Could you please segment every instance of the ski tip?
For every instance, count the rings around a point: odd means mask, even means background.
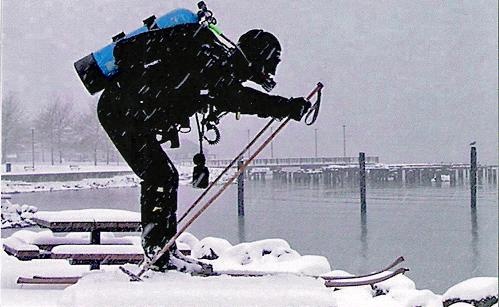
[[[394,273],[396,275],[400,274],[404,274],[409,271],[411,271],[407,268],[404,267],[402,268],[397,269]]]
[[[121,266],[119,266],[119,269],[124,273],[130,277],[130,281],[134,282],[139,281],[143,281],[139,276],[133,273],[129,270]]]

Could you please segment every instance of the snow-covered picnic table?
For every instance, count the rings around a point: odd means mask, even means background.
[[[26,260],[40,258],[63,259],[70,259],[70,264],[90,264],[92,270],[99,269],[101,263],[112,264],[130,261],[135,263],[143,259],[143,254],[139,244],[135,244],[130,239],[116,238],[111,233],[101,240],[101,232],[140,232],[140,213],[122,210],[104,209],[85,209],[83,210],[49,211],[40,211],[35,214],[32,220],[41,227],[50,229],[51,233],[42,235],[35,233],[27,234],[18,236],[4,242],[4,249],[10,254],[16,255],[19,259]],[[69,234],[64,237],[54,236],[52,232],[65,232]],[[88,232],[90,236],[82,236],[81,232]],[[78,233],[78,236],[72,236]]]

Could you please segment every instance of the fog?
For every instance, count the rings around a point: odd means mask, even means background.
[[[262,28],[275,34],[283,46],[283,60],[278,68],[276,80],[278,84],[273,92],[285,96],[306,96],[319,80],[325,84],[321,113],[314,127],[293,121],[274,143],[274,157],[314,156],[314,129],[318,129],[318,156],[343,156],[342,125],[346,125],[346,150],[348,156],[356,156],[360,150],[371,156],[379,156],[382,162],[467,162],[469,158],[469,143],[476,140],[480,163],[497,163],[498,133],[497,1],[400,1],[296,1],[272,0],[233,1],[207,0],[208,6],[213,12],[225,34],[235,40],[250,28]],[[98,98],[99,94],[91,98],[72,67],[75,61],[109,43],[112,36],[122,31],[127,32],[141,26],[142,20],[153,14],[159,16],[179,6],[195,10],[197,1],[124,1],[98,0],[76,1],[56,0],[52,1],[2,0],[2,94],[13,92],[35,114],[57,95],[71,98],[76,110]],[[221,158],[228,158],[239,152],[247,140],[248,130],[254,135],[268,120],[244,116],[238,122],[230,114],[221,123],[222,142],[209,150]],[[196,133],[181,137],[197,140]],[[269,157],[271,152],[267,149],[261,156]]]

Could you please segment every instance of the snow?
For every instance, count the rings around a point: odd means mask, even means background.
[[[401,306],[414,306],[437,307],[442,307],[442,297],[433,293],[432,291],[425,289],[421,290],[411,289],[396,288],[391,290],[388,294],[392,298],[401,303]]]
[[[24,204],[22,205],[17,204],[13,204],[8,200],[2,201],[1,208],[2,216],[1,224],[1,228],[27,227],[29,227],[35,224],[31,219],[34,213],[38,211],[38,208],[34,206]]]
[[[443,296],[444,300],[459,298],[463,300],[479,300],[483,298],[493,296],[498,297],[498,281],[497,277],[476,277],[461,282],[448,289]]]
[[[248,278],[238,278],[223,276],[205,278],[201,277],[193,277],[177,272],[170,272],[166,274],[151,274],[150,278],[144,282],[131,283],[125,275],[118,272],[101,273],[90,274],[75,285],[66,289],[61,297],[59,304],[66,306],[334,306],[334,301],[331,290],[324,287],[322,282],[316,279],[293,276],[272,276]]]
[[[39,234],[33,231],[27,230],[20,230],[16,232],[9,238],[16,238],[21,240],[27,243],[31,243],[31,244],[35,243],[37,237],[46,237],[47,235],[45,231],[41,232],[41,234]]]
[[[195,255],[205,255],[209,249],[216,250],[216,259],[202,261],[211,263],[216,270],[229,270],[263,272],[272,271],[280,274],[257,277],[232,277],[225,275],[209,277],[197,277],[174,271],[163,273],[149,271],[145,274],[143,282],[133,282],[114,265],[103,265],[100,270],[89,271],[87,266],[72,266],[65,260],[52,259],[20,261],[2,251],[2,291],[1,306],[8,306],[327,306],[350,307],[354,306],[371,307],[418,306],[432,307],[441,306],[444,298],[459,296],[469,298],[477,298],[489,295],[497,295],[497,281],[496,277],[484,278],[474,278],[450,288],[443,297],[427,289],[419,290],[408,276],[399,276],[376,285],[374,289],[369,286],[349,287],[336,290],[324,286],[324,280],[305,275],[351,276],[350,273],[337,269],[333,271],[326,258],[314,255],[301,255],[290,247],[286,241],[281,239],[269,239],[233,245],[221,238],[208,237],[201,240],[189,233],[183,233],[176,243],[192,249]],[[112,246],[101,245],[91,246],[60,246],[53,249],[54,253],[79,252],[85,253],[104,252],[116,253],[125,252],[142,252],[139,235],[125,238],[136,245]],[[38,286],[18,285],[16,281],[18,277],[36,276],[82,276],[77,284],[69,286]],[[52,233],[48,231],[37,234],[23,230],[4,240],[39,240],[43,238],[52,238]],[[76,233],[62,238],[88,238],[88,234]],[[135,273],[139,270],[139,266],[128,264],[127,268]],[[457,303],[451,306],[470,306],[463,303]],[[109,234],[110,240],[115,236]],[[377,291],[382,289],[384,294]]]
[[[98,245],[65,245],[57,246],[52,249],[52,254],[142,254],[143,252],[142,247],[135,245],[109,245],[102,244]]]
[[[13,239],[20,240],[28,244],[47,245],[79,244],[90,244],[90,233],[86,232],[74,232],[63,235],[56,235],[50,230],[45,230],[38,232],[27,230],[19,230],[6,239]],[[114,233],[106,232],[101,232],[101,244],[115,244],[138,245],[142,244],[140,236],[131,236],[115,237]]]
[[[192,250],[194,247],[199,241],[195,236],[187,232],[184,232],[177,238],[176,243],[179,244],[183,244],[187,246]]]
[[[206,237],[200,241],[194,242],[190,241],[195,245],[191,245],[192,249],[191,255],[196,258],[203,259],[212,259],[217,258],[223,253],[227,250],[233,246],[226,240],[217,238],[210,237]]]
[[[134,187],[138,186],[141,180],[134,174],[128,175],[121,175],[108,178],[90,178],[74,181],[57,181],[29,182],[5,180],[1,180],[2,194],[35,192],[48,191],[70,190],[93,189],[113,188]],[[91,174],[105,174],[106,172],[125,171],[132,171],[128,168],[120,167],[113,167],[99,166],[86,170],[70,171],[62,167],[53,167],[48,171],[40,171],[37,167],[37,171],[27,172],[4,173],[11,175],[24,175],[35,174],[37,175],[48,174],[86,173]],[[179,185],[190,185],[192,180],[192,166],[179,165],[178,169],[179,173]],[[210,168],[210,180],[214,180],[221,172],[222,168]],[[219,184],[226,182],[230,176],[232,176],[236,169],[227,171],[221,179]]]
[[[369,286],[365,286],[361,287],[353,287],[345,288],[339,291],[332,292],[333,297],[336,301],[338,307],[364,306],[367,307],[371,305],[372,299],[372,293]]]
[[[309,275],[318,275],[328,273],[331,269],[329,263],[325,257],[319,256],[300,256],[297,252],[293,250],[285,240],[279,239],[269,239],[246,243],[243,243],[233,246],[225,240],[214,238],[205,238],[196,245],[193,250],[193,256],[203,256],[210,255],[209,250],[213,250],[218,257],[214,260],[209,261],[213,266],[215,270],[231,270],[257,272],[262,271],[294,273]]]
[[[2,193],[15,193],[36,192],[49,191],[70,190],[93,189],[111,188],[132,187],[138,186],[140,181],[139,178],[134,175],[125,175],[123,176],[117,176],[110,178],[97,178],[85,179],[74,181],[55,181],[33,182],[2,180]]]
[[[416,289],[416,286],[414,282],[406,276],[404,275],[399,274],[399,275],[384,281],[376,284],[375,289],[380,291],[384,293],[388,293],[394,289],[402,289],[411,290]]]
[[[35,232],[24,230],[15,233],[12,235],[23,239],[28,243],[35,244],[47,245],[78,244],[90,244],[90,234],[87,232],[79,232],[69,233],[64,236],[55,236],[51,230],[46,230],[39,232]],[[115,237],[113,233],[103,232],[102,231],[101,236],[100,244],[134,244],[134,241],[129,238],[121,237]],[[19,233],[22,233],[21,237]]]
[[[265,256],[270,255],[276,258],[277,262],[281,259],[295,259],[299,257],[298,253],[290,248],[289,244],[285,240],[279,239],[268,239],[249,243],[241,243],[227,250],[221,257],[222,261],[230,263],[232,262],[237,265],[245,265],[253,262],[262,260]]]
[[[2,252],[1,261],[2,266],[1,279],[2,301],[0,305],[5,306],[10,306],[4,303],[4,298],[6,298],[4,291],[6,289],[17,289],[16,293],[18,300],[16,306],[24,306],[24,301],[19,301],[19,297],[23,298],[38,294],[36,292],[23,289],[25,286],[18,285],[16,282],[19,276],[27,277],[36,276],[80,276],[85,273],[88,273],[89,270],[87,266],[74,265],[70,265],[67,260],[51,259],[47,260],[43,259],[39,260],[21,261],[14,257]],[[50,299],[53,300],[54,296]]]
[[[49,222],[110,222],[108,221],[117,222],[141,222],[140,213],[126,210],[106,209],[83,209],[81,210],[46,211],[40,211],[34,214],[35,218]]]
[[[5,245],[6,245],[16,250],[21,251],[30,251],[39,252],[39,250],[38,246],[27,243],[21,239],[11,236],[3,241]]]

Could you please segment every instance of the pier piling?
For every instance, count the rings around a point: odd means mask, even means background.
[[[242,172],[238,177],[237,183],[238,185],[238,216],[240,217],[244,216],[244,172]],[[238,161],[238,169],[240,169],[244,163],[243,164],[243,160],[239,160],[241,161]]]
[[[477,156],[476,147],[472,145],[470,155],[470,178],[471,202],[471,206],[472,208],[476,208],[476,203],[477,181]]]
[[[359,154],[359,169],[360,189],[360,196],[361,208],[361,212],[364,213],[366,212],[366,179],[365,158],[365,153],[361,152]]]

